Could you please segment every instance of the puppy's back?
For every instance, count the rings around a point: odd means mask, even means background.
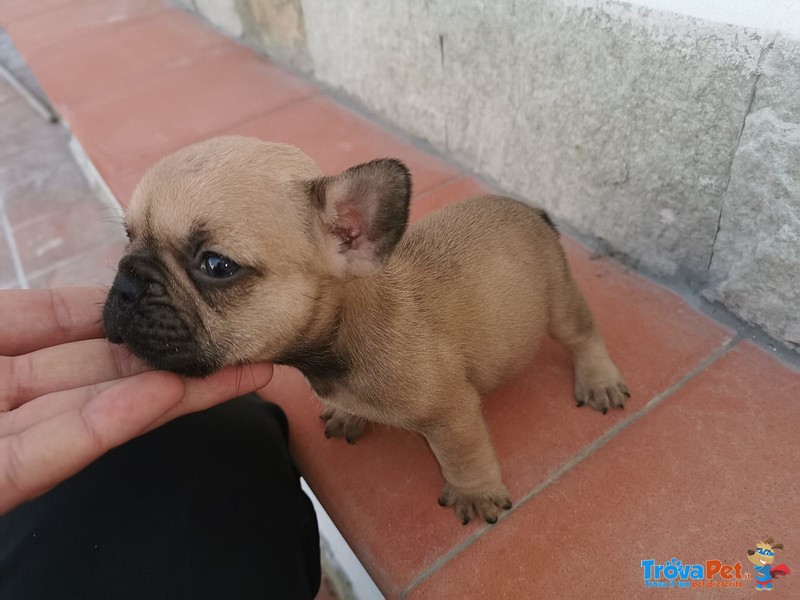
[[[481,393],[487,392],[522,370],[529,362],[547,328],[553,284],[565,272],[566,264],[555,228],[543,212],[511,199],[497,196],[483,196],[445,207],[412,226],[397,247],[389,267],[412,290],[422,318],[428,327],[452,340],[454,351],[461,354],[470,378]]]

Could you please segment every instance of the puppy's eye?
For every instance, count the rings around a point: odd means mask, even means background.
[[[227,258],[217,254],[209,253],[204,256],[201,263],[200,268],[202,272],[210,277],[219,279],[233,276],[240,268],[238,264]]]

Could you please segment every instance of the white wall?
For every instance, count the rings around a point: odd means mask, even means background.
[[[683,14],[712,21],[753,28],[769,30],[777,30],[800,37],[800,0],[632,0],[637,4],[651,8]]]
[[[351,585],[353,594],[356,600],[383,600],[384,597],[349,546],[305,481],[301,478],[301,486],[311,499],[316,512],[321,536],[327,544],[338,566]]]

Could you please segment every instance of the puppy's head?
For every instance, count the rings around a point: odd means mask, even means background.
[[[295,147],[240,137],[220,137],[190,146],[163,159],[144,176],[133,195],[125,221],[130,240],[102,314],[108,340],[124,344],[151,366],[190,376],[203,376],[229,365],[277,358],[317,336],[337,316],[336,293],[344,280],[379,273],[407,225],[411,178],[401,162],[385,158],[354,167],[335,177],[325,177],[311,159]]]

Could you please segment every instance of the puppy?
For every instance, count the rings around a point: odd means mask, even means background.
[[[190,146],[163,159],[145,175],[134,192],[127,216],[128,246],[104,309],[103,320],[108,340],[126,345],[152,367],[195,377],[207,375],[223,367],[264,359],[295,367],[303,373],[323,403],[326,435],[357,439],[367,420],[406,429],[424,435],[439,464],[445,481],[439,504],[452,506],[463,523],[476,516],[492,523],[511,504],[481,411],[481,397],[521,372],[532,358],[542,337],[548,332],[569,349],[574,363],[576,400],[605,413],[609,407],[622,407],[628,391],[569,272],[554,226],[544,212],[504,197],[484,196],[444,208],[407,229],[411,184],[408,170],[396,159],[373,160],[329,178],[298,148],[241,137],[220,137]]]

